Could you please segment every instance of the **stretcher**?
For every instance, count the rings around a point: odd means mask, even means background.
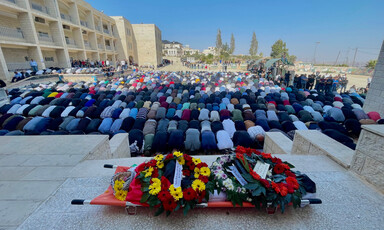
[[[97,205],[114,206],[125,207],[126,213],[129,215],[135,215],[138,207],[149,207],[149,204],[138,203],[134,203],[127,201],[121,201],[115,198],[113,194],[113,189],[111,185],[109,185],[108,189],[102,194],[91,200],[77,199],[72,200],[71,203],[73,205]],[[255,206],[248,202],[244,202],[242,206],[238,206],[238,205],[234,207],[232,203],[228,201],[208,201],[210,202],[201,203],[196,205],[196,208],[254,208]],[[301,200],[301,208],[311,204],[322,204],[321,199],[313,198],[307,198]],[[116,169],[114,174],[127,171],[131,167],[122,166],[118,166],[109,164],[105,164],[103,168]],[[265,208],[268,214],[274,214],[278,208],[272,206],[271,204],[268,204],[269,207]]]

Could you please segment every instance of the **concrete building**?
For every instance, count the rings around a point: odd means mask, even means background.
[[[37,63],[39,69],[54,67],[62,68],[71,66],[71,59],[78,60],[109,60],[112,66],[118,60],[128,60],[132,63],[139,63],[137,44],[134,31],[129,21],[122,17],[110,17],[95,9],[88,3],[82,0],[0,0],[0,79],[11,80],[14,71],[30,69],[29,60],[34,59]],[[140,33],[140,39],[146,39],[141,43],[140,49],[147,44],[147,40],[153,40],[155,45],[147,47],[145,52],[141,52],[143,63],[149,62],[157,65],[161,63],[161,32],[154,24],[149,25],[140,25],[145,33]]]
[[[137,63],[138,59],[138,55],[137,50],[136,40],[132,26],[128,20],[121,16],[115,16],[113,17],[112,17],[115,21],[117,29],[119,36],[119,42],[117,42],[116,46],[119,58],[120,57],[125,57],[125,59],[129,60],[129,64]]]
[[[185,45],[185,47],[183,47],[183,55],[188,55],[199,54],[200,52],[200,50],[196,49],[189,48],[191,47],[188,45]]]
[[[171,42],[169,43],[162,43],[163,48],[163,52],[164,56],[169,57],[181,57],[183,54],[183,45],[179,43],[175,42]]]
[[[216,52],[217,54],[216,49],[215,47],[209,47],[206,49],[204,49],[202,53],[205,55],[207,55],[212,54],[212,55],[216,56]]]
[[[384,95],[384,41],[383,41],[380,53],[379,54],[378,60],[375,68],[373,76],[364,105],[364,110],[365,112],[376,111],[380,113],[381,117],[384,117],[384,99],[383,101]]]
[[[149,65],[157,66],[162,63],[162,45],[161,32],[158,27],[154,24],[132,24],[136,40],[138,57],[138,62],[139,66],[151,66]]]

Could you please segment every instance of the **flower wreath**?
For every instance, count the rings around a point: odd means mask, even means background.
[[[140,201],[142,203],[146,203],[151,207],[159,207],[155,214],[155,216],[159,215],[165,211],[167,216],[171,214],[172,211],[176,211],[182,208],[185,215],[206,197],[208,201],[209,195],[206,191],[206,187],[211,173],[208,165],[197,158],[176,151],[173,153],[165,156],[161,154],[156,156],[151,160],[138,166],[138,174],[136,179],[140,181],[143,194]],[[181,186],[177,187],[173,184],[172,184],[175,171],[175,166],[176,162],[182,166],[182,175]]]
[[[238,148],[227,156],[220,157],[211,165],[212,172],[210,179],[213,183],[214,190],[227,192],[227,200],[231,201],[235,207],[236,204],[242,205],[242,201],[248,201],[258,208],[267,207],[267,203],[273,207],[280,206],[283,213],[286,205],[292,203],[295,208],[299,206],[301,201],[301,197],[307,193],[302,182],[303,175],[299,172],[290,170],[295,167],[288,162],[284,162],[280,159],[253,149],[241,147],[236,147]],[[268,170],[265,178],[262,178],[258,173],[253,170],[258,161],[267,165]],[[235,176],[231,173],[230,166],[235,166],[241,176],[247,183],[243,186],[241,185]]]

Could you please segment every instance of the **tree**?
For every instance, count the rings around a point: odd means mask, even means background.
[[[221,50],[223,45],[222,42],[221,34],[221,30],[219,28],[218,31],[216,39],[216,49],[219,54]]]
[[[272,45],[272,51],[270,56],[273,58],[279,58],[285,54],[287,54],[286,55],[288,59],[288,49],[286,47],[286,43],[279,39]]]
[[[251,56],[255,56],[257,55],[258,47],[258,43],[255,32],[253,32],[251,43],[249,51],[249,53]]]
[[[234,53],[235,47],[235,39],[233,33],[231,35],[230,48],[229,53],[232,54]]]
[[[374,69],[377,63],[377,60],[369,60],[366,65],[365,67],[372,69]]]

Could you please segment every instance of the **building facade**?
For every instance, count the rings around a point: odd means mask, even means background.
[[[185,45],[185,47],[183,47],[183,54],[184,56],[189,55],[199,54],[200,52],[200,50],[196,49],[189,48],[191,47],[189,45]]]
[[[71,60],[109,60],[112,65],[121,60],[128,60],[132,63],[139,62],[138,53],[134,31],[129,21],[121,17],[110,17],[95,9],[88,3],[82,0],[0,0],[0,79],[10,80],[14,71],[30,69],[29,61],[32,59],[36,61],[39,69],[54,67],[71,67]],[[161,31],[154,25],[149,25],[156,28],[153,41],[157,35],[161,42]],[[161,45],[156,50],[155,54],[161,49]]]
[[[171,43],[164,43],[162,44],[163,48],[163,55],[167,57],[181,57],[183,54],[183,48],[182,44],[174,42],[169,42]]]
[[[215,56],[217,55],[216,48],[214,47],[209,47],[206,49],[204,49],[202,53],[205,55],[207,55],[211,54]]]
[[[138,57],[138,62],[139,66],[150,66],[152,65],[156,67],[162,63],[162,47],[161,32],[157,26],[153,24],[132,24],[136,40]]]

